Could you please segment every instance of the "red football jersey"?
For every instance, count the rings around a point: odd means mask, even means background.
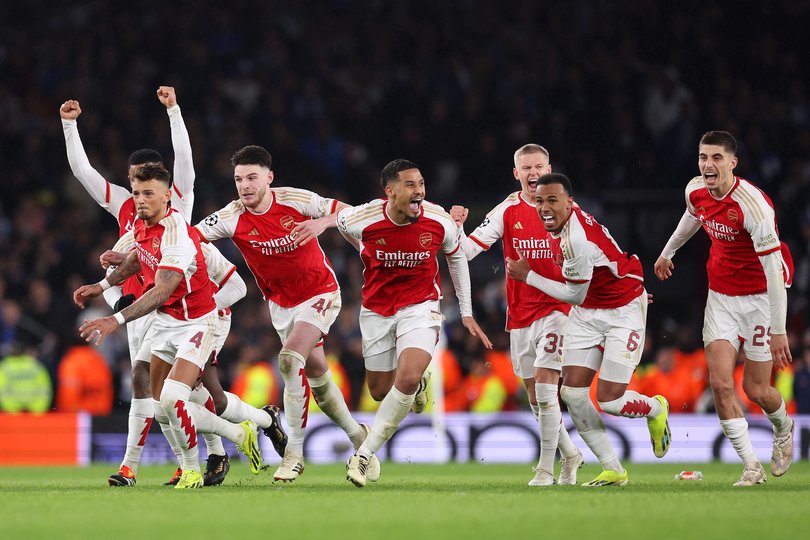
[[[766,278],[759,256],[779,251],[785,275],[785,282],[788,287],[792,283],[793,269],[792,258],[786,244],[779,240],[773,204],[768,196],[747,180],[735,176],[733,186],[723,198],[717,199],[710,194],[702,178],[698,175],[686,187],[687,211],[701,221],[703,228],[712,240],[707,267],[709,288],[719,293],[732,296],[750,295],[767,292]]]
[[[626,305],[643,293],[643,269],[638,257],[622,251],[605,227],[600,224],[590,215],[575,206],[559,234],[551,235],[555,240],[555,251],[559,250],[563,259],[562,274],[566,281],[577,283],[590,283],[586,297],[581,306],[585,308],[612,309]]]
[[[485,250],[489,249],[497,240],[502,239],[504,258],[518,259],[517,250],[521,251],[528,261],[532,270],[541,276],[561,282],[564,282],[560,268],[553,260],[551,236],[545,229],[534,204],[524,200],[519,192],[514,192],[489,212],[483,222],[469,235],[469,239]],[[523,282],[512,279],[506,276],[507,314],[506,329],[524,328],[555,311],[560,311],[567,314],[570,310],[570,305],[560,301]]]
[[[273,200],[268,210],[262,214],[255,214],[247,210],[241,202],[235,201],[219,211],[212,214],[196,225],[206,240],[210,241],[230,237],[243,256],[265,298],[285,308],[293,307],[317,295],[338,290],[337,279],[325,253],[316,239],[297,247],[289,235],[296,223],[334,213],[338,201],[321,197],[310,191],[285,187],[271,190]]]
[[[137,219],[134,224],[134,231],[135,246],[141,266],[141,270],[144,280],[144,293],[154,286],[155,274],[159,268],[179,272],[184,278],[160,310],[179,320],[197,319],[217,309],[213,297],[214,292],[197,236],[193,232],[180,214],[170,209],[166,217],[152,227],[148,227],[143,220]]]
[[[461,232],[452,219],[441,207],[426,201],[422,203],[420,218],[416,222],[400,225],[391,221],[386,212],[388,200],[379,199],[366,204],[342,210],[338,215],[338,228],[345,234],[359,240],[361,249],[360,255],[364,265],[364,284],[362,290],[362,306],[384,316],[392,316],[401,308],[430,300],[439,300],[441,296],[437,255],[440,250],[447,255],[455,253],[460,247]]]

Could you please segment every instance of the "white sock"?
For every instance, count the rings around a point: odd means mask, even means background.
[[[575,444],[573,442],[567,430],[562,422],[562,418],[560,414],[560,429],[558,443],[558,447],[563,458],[570,458],[576,456],[579,451]]]
[[[336,424],[344,430],[356,449],[364,441],[365,433],[358,423],[352,416],[345,401],[342,393],[333,380],[331,370],[327,369],[322,376],[309,379],[309,384],[313,395],[321,410]]]
[[[127,444],[125,454],[121,465],[126,466],[136,473],[139,465],[140,459],[146,439],[154,417],[154,412],[151,398],[132,398],[128,416],[128,421]]]
[[[285,384],[283,396],[285,418],[288,425],[288,438],[287,451],[297,455],[302,455],[305,429],[307,420],[310,389],[304,372],[305,360],[299,353],[286,349],[281,349],[278,359],[281,374]]]
[[[384,443],[390,439],[410,410],[415,398],[415,393],[411,395],[405,394],[398,390],[394,385],[381,402],[369,434],[356,453],[369,458],[381,448]]]
[[[602,419],[591,401],[589,394],[589,388],[570,387],[563,385],[560,394],[567,406],[572,419],[580,435],[597,458],[604,469],[609,469],[623,474],[624,470],[607,436]]]
[[[532,404],[530,401],[529,403],[531,410],[535,418],[539,421],[540,407],[539,403],[540,399],[536,393],[536,398],[538,402],[538,404]],[[537,386],[540,383],[535,383],[535,390]]]
[[[182,464],[182,452],[174,430],[170,424],[168,416],[161,406],[158,400],[153,399],[154,415],[155,420],[157,421],[166,439],[177,459],[178,464]]]
[[[191,391],[190,402],[200,405],[213,414],[216,415],[215,405],[212,397],[210,393],[202,384],[199,384]],[[202,434],[206,444],[208,455],[212,454],[221,456],[226,454],[222,441],[220,436],[212,433],[206,433],[198,427],[198,431]]]
[[[745,418],[733,418],[735,419],[720,420],[721,427],[725,435],[730,441],[733,447],[745,465],[759,462],[754,451],[748,432],[748,424]]]
[[[541,469],[553,474],[555,456],[558,445],[562,416],[557,396],[557,384],[535,383],[535,394],[537,398],[539,412],[538,419],[541,441],[541,448],[539,465]]]
[[[784,400],[782,400],[778,409],[772,413],[766,413],[768,418],[774,426],[774,433],[778,436],[784,435],[788,433],[792,424],[789,416],[786,411]]]
[[[195,470],[200,472],[199,457],[199,450],[197,444],[197,433],[190,407],[189,399],[191,392],[190,387],[176,380],[165,379],[160,398],[160,403],[168,418],[178,440],[181,452],[181,468],[185,470]]]
[[[631,390],[627,390],[621,397],[615,400],[607,402],[599,402],[600,409],[607,414],[631,418],[650,417],[654,417],[658,415],[662,412],[662,404],[656,399],[643,395]]]
[[[188,409],[192,415],[198,432],[202,434],[214,434],[220,437],[224,437],[237,445],[243,444],[245,437],[245,433],[241,426],[223,419],[197,403],[188,403]],[[218,455],[224,455],[224,450]]]
[[[261,428],[269,428],[272,424],[272,420],[268,413],[263,410],[252,406],[244,402],[237,396],[229,392],[224,392],[227,399],[227,404],[226,408],[220,416],[224,419],[234,423],[240,423],[245,420],[252,420]]]

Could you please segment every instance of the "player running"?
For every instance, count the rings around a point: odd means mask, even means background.
[[[610,443],[600,416],[590,399],[589,390],[598,369],[597,401],[606,414],[635,418],[646,417],[655,456],[663,457],[669,449],[671,436],[668,421],[668,404],[664,396],[649,397],[626,389],[643,351],[648,297],[644,289],[641,263],[636,256],[622,252],[605,227],[575,205],[570,181],[564,174],[550,173],[539,178],[536,199],[536,208],[546,230],[551,232],[552,248],[561,265],[565,283],[544,277],[531,270],[529,263],[519,249],[517,261],[507,257],[507,270],[510,277],[527,283],[560,300],[573,304],[564,335],[561,395],[580,434],[602,465],[604,471],[584,486],[626,485],[629,478]]]
[[[765,483],[765,471],[755,454],[748,432],[748,425],[734,392],[733,372],[740,346],[746,356],[742,387],[749,398],[761,407],[773,425],[774,439],[770,469],[773,476],[779,477],[786,473],[792,462],[794,450],[794,422],[786,412],[784,399],[770,383],[773,366],[783,370],[792,360],[786,330],[787,297],[785,288],[790,286],[793,274],[792,259],[786,244],[780,243],[773,204],[767,195],[747,180],[733,175],[737,162],[737,142],[729,132],[712,130],[703,135],[699,144],[698,176],[692,179],[686,187],[686,211],[653,268],[659,279],[666,280],[672,275],[674,254],[702,227],[712,241],[707,267],[709,289],[704,318],[703,338],[715,406],[724,433],[743,462],[745,470],[734,486],[748,486]]]

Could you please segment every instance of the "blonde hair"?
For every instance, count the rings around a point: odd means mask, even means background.
[[[518,159],[523,155],[530,154],[541,153],[545,155],[550,159],[550,155],[547,149],[540,145],[532,143],[524,145],[517,150],[514,154],[514,163],[516,168],[518,164]]]

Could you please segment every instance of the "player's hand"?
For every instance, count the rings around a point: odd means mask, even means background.
[[[118,321],[113,317],[103,317],[90,321],[85,320],[79,329],[81,337],[88,343],[94,343],[98,346],[103,342],[105,337],[116,330],[119,325]]]
[[[458,226],[462,226],[466,220],[469,210],[462,206],[455,205],[451,207],[450,212],[451,217],[455,222]]]
[[[103,293],[101,286],[98,283],[90,285],[83,285],[73,293],[73,298],[74,302],[80,309],[84,309],[87,300],[97,297]]]
[[[157,91],[157,96],[160,101],[167,109],[177,105],[176,93],[174,87],[168,86],[160,86]]]
[[[525,282],[530,269],[529,263],[520,250],[516,250],[519,259],[515,260],[508,257],[506,258],[507,274],[512,279]]]
[[[788,364],[792,362],[792,357],[787,336],[786,334],[772,334],[770,340],[770,348],[774,365],[777,369],[781,370],[787,368]]]
[[[673,262],[669,259],[666,259],[660,256],[655,263],[654,267],[654,271],[655,275],[659,278],[659,280],[663,281],[671,277],[674,266]]]
[[[120,266],[126,259],[128,254],[118,252],[110,250],[106,250],[99,258],[100,264],[105,270],[111,266]]]
[[[60,117],[63,119],[74,120],[78,118],[81,114],[81,110],[79,102],[75,100],[68,100],[61,105],[60,110]]]
[[[653,304],[654,300],[653,299],[653,294],[651,293],[647,293],[647,299],[648,305]]]
[[[290,234],[296,246],[302,246],[318,236],[327,228],[327,224],[322,220],[325,218],[321,218],[297,223],[296,223]]]
[[[467,316],[462,318],[462,323],[465,328],[467,328],[471,335],[479,338],[483,344],[487,349],[492,349],[493,347],[492,343],[480,327],[473,317]]]

